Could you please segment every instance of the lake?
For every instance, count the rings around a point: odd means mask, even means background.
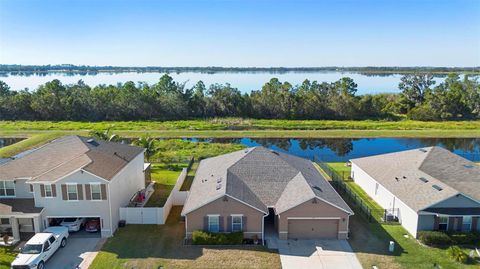
[[[0,136],[0,148],[16,143],[22,140],[24,140],[24,138],[1,138]]]
[[[472,161],[480,162],[480,138],[334,138],[316,139],[256,138],[250,138],[228,139],[221,138],[199,139],[192,138],[193,141],[201,141],[225,143],[240,143],[249,147],[258,146],[264,146],[268,148],[288,153],[305,158],[312,159],[316,156],[324,161],[333,162],[344,162],[350,159],[411,149],[433,146],[440,146],[448,149],[459,155]]]
[[[332,82],[344,77],[351,77],[358,85],[357,95],[373,93],[390,93],[399,92],[398,87],[401,75],[397,74],[368,75],[354,72],[346,72],[325,71],[321,72],[284,72],[280,73],[270,72],[223,72],[209,73],[195,72],[169,73],[178,82],[186,82],[186,87],[190,87],[202,79],[206,86],[216,83],[224,84],[229,83],[243,92],[249,93],[253,90],[260,90],[262,85],[268,81],[273,77],[277,77],[282,81],[287,81],[294,85],[301,84],[306,78],[312,81],[316,80],[320,82]],[[55,73],[38,73],[26,75],[16,74],[0,74],[0,79],[7,83],[14,90],[20,90],[26,88],[32,90],[36,89],[39,85],[57,78],[64,84],[70,84],[75,83],[79,80],[83,80],[87,85],[94,86],[101,84],[116,84],[120,82],[132,81],[137,82],[146,82],[150,84],[156,83],[164,73],[152,72],[122,72],[120,73],[103,73],[81,74]],[[437,84],[445,79],[441,77],[435,77]]]

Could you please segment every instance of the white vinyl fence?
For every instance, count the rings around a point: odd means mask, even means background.
[[[165,224],[171,209],[173,207],[171,206],[184,205],[185,202],[188,195],[188,191],[180,191],[180,189],[187,176],[188,170],[184,168],[178,178],[176,183],[163,207],[120,207],[120,219],[125,220],[127,224]]]

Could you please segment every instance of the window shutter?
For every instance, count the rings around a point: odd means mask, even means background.
[[[247,218],[248,217],[244,216],[242,218],[242,231],[247,231]]]
[[[100,185],[101,189],[101,192],[102,200],[107,200],[107,197],[106,184],[102,184]]]
[[[472,217],[472,231],[480,231],[478,228],[477,229],[479,217]]]
[[[448,229],[449,231],[453,231],[454,229],[455,217],[449,217],[448,220]]]
[[[457,231],[462,231],[463,222],[463,218],[461,217],[457,217]]]
[[[206,231],[208,231],[208,216],[204,216],[203,230]]]
[[[224,232],[224,218],[223,216],[219,216],[219,232]]]
[[[53,197],[56,197],[57,196],[56,189],[56,184],[51,184],[52,194]]]
[[[62,195],[62,199],[64,200],[68,200],[67,193],[67,189],[66,184],[61,184]]]
[[[232,216],[228,216],[227,220],[227,224],[226,231],[228,232],[232,232]]]
[[[78,200],[83,200],[83,188],[81,184],[77,184],[77,190]]]
[[[88,200],[91,200],[91,185],[89,184],[85,184],[85,196],[86,198],[84,199]]]
[[[438,231],[439,227],[439,218],[438,216],[434,216],[434,224],[433,229],[434,231]]]
[[[44,184],[40,184],[40,191],[41,197],[45,197],[45,189]]]

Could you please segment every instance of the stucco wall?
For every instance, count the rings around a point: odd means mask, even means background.
[[[232,214],[241,214],[247,217],[247,221],[244,227],[244,234],[245,238],[251,238],[256,235],[261,239],[262,233],[263,213],[232,198],[225,196],[224,196],[198,209],[186,214],[186,234],[187,238],[190,238],[193,231],[198,230],[204,230],[204,217],[210,214],[212,215],[217,214],[223,217],[223,227],[227,227],[228,219]]]
[[[327,218],[339,218],[338,238],[343,239],[347,238],[349,229],[348,228],[349,220],[349,216],[346,212],[316,198],[316,203],[313,203],[313,199],[300,205],[279,214],[279,220],[278,225],[279,235],[280,239],[288,239],[288,218],[295,217],[304,217]]]
[[[352,176],[356,184],[360,186],[366,193],[384,209],[395,208],[399,210],[397,216],[400,222],[405,229],[415,237],[417,232],[418,217],[417,213],[392,194],[392,193],[385,188],[354,163],[352,163]],[[378,184],[378,188],[376,192],[375,191],[377,182]]]

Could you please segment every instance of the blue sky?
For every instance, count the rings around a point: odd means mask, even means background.
[[[294,0],[290,1],[244,0],[239,1],[201,0],[184,1],[180,0],[149,1],[145,0],[0,0],[0,64],[60,64],[64,63],[94,65],[155,66],[480,66],[480,0],[408,0],[396,1],[390,0],[310,1]]]

